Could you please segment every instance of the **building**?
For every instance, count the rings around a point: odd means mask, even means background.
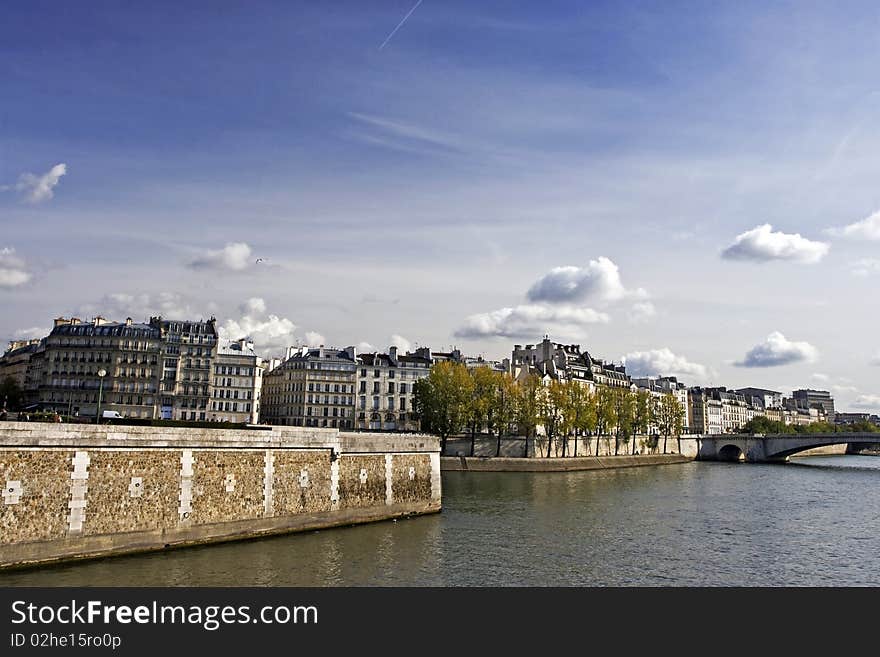
[[[40,339],[26,340],[10,341],[7,350],[0,359],[0,383],[10,378],[24,391],[28,364],[32,355],[37,351],[40,345]]]
[[[159,317],[151,317],[150,326],[159,330],[162,344],[162,369],[160,387],[160,418],[165,419],[204,421],[209,419],[209,404],[211,400],[211,363],[216,354],[218,337],[215,317],[205,321],[186,321],[166,320]]]
[[[213,364],[213,376],[209,419],[213,421],[239,423],[258,423],[260,398],[263,376],[263,369],[261,359],[254,350],[254,344],[248,337],[233,341],[219,341]]]
[[[367,430],[419,431],[419,422],[414,413],[413,404],[413,387],[416,381],[428,376],[433,361],[423,352],[398,355],[398,347],[391,347],[387,354],[375,353],[361,354],[357,355],[357,403],[355,417],[355,428]]]
[[[762,409],[781,409],[783,406],[783,396],[781,392],[761,388],[751,387],[737,389],[733,391],[744,396],[747,400],[756,397],[761,400]]]
[[[127,417],[155,418],[162,336],[158,327],[148,324],[136,324],[128,317],[125,322],[111,322],[97,316],[89,323],[76,318],[56,318],[51,332],[32,356],[27,373],[26,392],[32,405],[71,415],[96,416],[100,396],[101,410],[114,410]]]
[[[835,415],[834,401],[829,391],[806,389],[800,389],[792,391],[792,398],[798,407],[808,409],[816,405],[821,406],[826,417],[833,418]]]
[[[684,413],[682,420],[683,433],[694,433],[692,411],[689,401],[689,392],[686,386],[678,381],[675,376],[663,376],[656,378],[647,377],[631,378],[632,382],[638,389],[647,390],[656,400],[662,395],[672,395],[680,405]]]
[[[510,362],[511,373],[516,380],[531,374],[537,374],[542,377],[547,376],[554,380],[575,380],[593,389],[598,385],[631,389],[632,382],[627,374],[624,366],[612,364],[591,356],[588,351],[582,351],[579,344],[566,345],[552,342],[546,335],[540,344],[514,345]]]
[[[841,412],[836,412],[834,418],[834,423],[838,425],[851,425],[859,423],[871,423],[876,425],[880,425],[880,416],[875,414],[867,413]]]
[[[689,389],[688,400],[693,433],[713,435],[723,433],[723,404],[719,396],[714,393],[715,389],[702,388],[698,386]]]
[[[350,346],[343,350],[322,347],[316,348],[302,347],[299,351],[289,348],[286,360],[263,376],[263,386],[261,404],[261,421],[266,424],[313,427],[334,427],[344,429],[354,429],[355,390],[357,375],[356,349]]]

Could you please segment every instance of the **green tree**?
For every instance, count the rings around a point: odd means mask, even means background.
[[[512,424],[516,421],[516,390],[514,382],[509,373],[495,372],[494,382],[495,388],[491,404],[489,416],[490,420],[490,430],[496,433],[497,438],[496,457],[501,455],[502,436],[508,435]]]
[[[596,423],[596,430],[597,436],[606,440],[606,447],[610,446],[609,432],[615,424],[616,420],[614,413],[614,394],[613,389],[606,386],[599,386],[596,391],[595,395]],[[599,451],[597,439],[597,447],[596,454],[598,457]]]
[[[615,455],[619,455],[619,447],[621,436],[626,443],[632,430],[634,418],[634,395],[629,389],[619,388],[615,388],[613,394],[613,398],[615,425]]]
[[[567,405],[567,393],[565,383],[553,380],[540,397],[539,416],[543,425],[547,439],[547,457],[551,457],[551,447],[559,435],[567,435],[568,422]]]
[[[491,422],[490,415],[496,388],[495,374],[488,366],[480,366],[469,372],[472,382],[470,386],[471,398],[468,407],[468,422],[471,432],[470,456],[474,456],[475,448],[475,439],[477,431],[482,429],[484,424],[491,428]]]
[[[463,364],[447,361],[432,365],[429,376],[416,382],[413,387],[414,397],[414,407],[421,421],[422,429],[439,436],[441,440],[441,454],[445,453],[448,436],[459,433],[468,421],[470,408],[473,396],[473,380]]]
[[[665,394],[661,396],[657,409],[657,421],[660,431],[664,438],[663,443],[663,453],[666,453],[668,438],[673,435],[679,438],[683,429],[684,409],[678,400],[671,394]],[[680,439],[679,441],[679,453],[680,451]]]
[[[635,455],[636,447],[636,438],[639,433],[646,435],[654,419],[654,407],[649,391],[641,389],[635,393],[635,397],[633,403],[633,421],[632,448],[631,452]]]
[[[10,377],[6,377],[0,384],[0,408],[2,408],[5,401],[7,411],[16,411],[20,409],[24,402],[24,391],[14,378]]]
[[[529,438],[534,438],[537,426],[539,422],[540,403],[543,388],[540,376],[532,374],[519,383],[516,389],[516,421],[525,435],[527,452]]]
[[[591,400],[592,396],[588,387],[574,380],[569,380],[567,384],[567,409],[570,416],[570,430],[574,436],[574,457],[577,457],[577,448],[579,436],[583,433],[591,430],[594,424],[595,412]],[[563,449],[563,456],[567,456],[566,449],[567,439]]]

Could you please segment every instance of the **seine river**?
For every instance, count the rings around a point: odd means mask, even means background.
[[[801,457],[789,465],[700,463],[572,473],[443,473],[444,511],[437,515],[317,532],[0,574],[0,586],[175,585],[342,586],[879,586],[880,574],[880,458],[864,456]]]

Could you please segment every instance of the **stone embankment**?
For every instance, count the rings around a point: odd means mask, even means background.
[[[438,439],[424,435],[346,433],[331,429],[274,427],[270,430],[228,430],[2,422],[0,426],[0,482],[3,486],[0,507],[0,568],[4,568],[248,538],[438,512],[441,508],[440,460]]]

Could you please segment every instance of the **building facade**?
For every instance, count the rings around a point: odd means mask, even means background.
[[[816,390],[810,389],[800,389],[792,391],[792,398],[798,407],[808,409],[817,405],[821,407],[826,417],[835,418],[835,412],[834,401],[829,391]]]
[[[213,375],[210,410],[210,421],[240,423],[258,423],[263,374],[261,359],[254,350],[254,343],[246,337],[235,341],[220,341],[213,363]]]
[[[0,383],[10,378],[23,390],[25,389],[27,370],[31,357],[39,348],[41,342],[38,338],[34,340],[25,340],[11,341],[5,353],[0,358]]]
[[[159,317],[152,317],[149,325],[160,330],[162,345],[162,364],[159,418],[166,419],[197,421],[209,421],[209,404],[211,400],[211,363],[216,354],[218,336],[215,317],[205,321],[186,321],[166,320]]]
[[[114,410],[127,417],[155,418],[162,337],[159,328],[148,324],[134,324],[130,317],[124,322],[111,322],[97,316],[92,322],[83,322],[76,318],[58,318],[42,349],[35,353],[28,375],[33,404],[42,408],[49,408],[63,414],[93,416],[97,414],[100,396],[101,410]]]
[[[261,407],[261,421],[266,424],[313,427],[333,427],[343,429],[354,429],[355,392],[357,373],[356,349],[352,346],[342,350],[322,347],[318,348],[302,347],[299,351],[289,350],[285,360],[263,376]]]
[[[397,347],[391,347],[387,354],[375,353],[361,354],[357,356],[357,404],[355,416],[355,428],[365,430],[419,431],[420,425],[413,408],[413,387],[417,381],[428,376],[433,361],[424,354],[409,353],[405,355],[398,355]]]

